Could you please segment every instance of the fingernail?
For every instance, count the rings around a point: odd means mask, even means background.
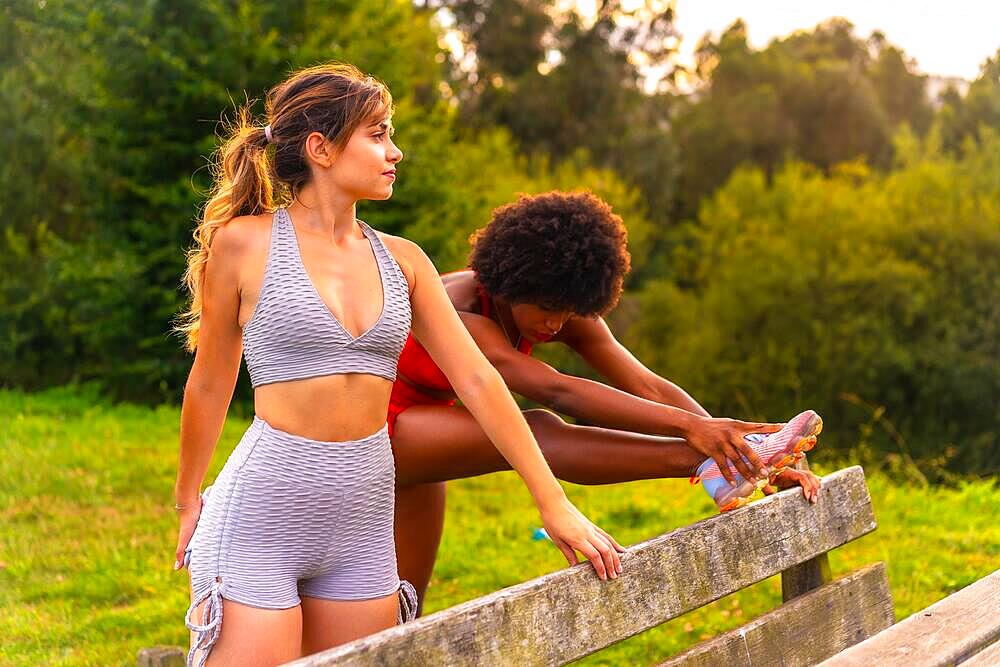
[[[765,468],[761,468],[758,472],[759,472],[760,476],[763,477],[767,476],[767,471]]]
[[[174,570],[178,570],[180,568],[180,564],[179,561],[175,560],[174,566],[173,568]]]

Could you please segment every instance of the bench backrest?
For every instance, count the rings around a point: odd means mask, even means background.
[[[874,530],[876,524],[862,468],[854,466],[824,477],[818,504],[806,503],[797,489],[779,493],[731,513],[715,516],[630,547],[622,558],[626,571],[617,580],[599,581],[587,563],[561,570],[289,664],[298,667],[319,667],[323,665],[398,665],[565,664],[667,621],[776,574],[786,571]]]

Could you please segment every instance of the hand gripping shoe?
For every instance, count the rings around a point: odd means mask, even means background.
[[[691,479],[692,483],[702,482],[704,488],[723,513],[746,505],[755,490],[771,482],[779,473],[805,456],[805,452],[813,448],[823,425],[822,420],[816,412],[808,410],[797,415],[778,431],[771,434],[750,433],[745,438],[762,461],[767,471],[767,478],[754,483],[744,479],[730,463],[730,469],[737,482],[731,485],[723,476],[714,459],[708,459],[701,464]]]

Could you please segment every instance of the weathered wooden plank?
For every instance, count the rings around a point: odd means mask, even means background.
[[[722,665],[729,667],[751,667],[755,665],[780,665],[790,667],[813,665],[863,640],[892,625],[894,621],[893,605],[884,563],[876,563],[802,595],[741,627],[702,643],[662,663],[660,667],[711,667]]]
[[[998,641],[980,651],[964,662],[961,663],[962,667],[997,667],[1000,663],[1000,641]]]
[[[1000,640],[1000,569],[992,574],[916,613],[890,628],[822,663],[824,667],[866,666],[876,664],[883,666],[928,667],[958,663]]]
[[[140,650],[137,657],[137,667],[183,667],[186,663],[186,655],[183,649],[175,646],[157,646]]]
[[[565,663],[588,654],[745,587],[874,530],[876,525],[862,469],[856,466],[825,476],[817,505],[806,502],[798,489],[787,490],[731,513],[715,516],[631,547],[622,557],[625,572],[617,580],[599,581],[587,564],[561,570],[357,641],[289,664],[298,667],[318,667],[322,665],[479,665],[536,665]]]

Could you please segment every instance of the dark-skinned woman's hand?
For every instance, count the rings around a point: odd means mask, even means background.
[[[763,463],[743,436],[752,433],[772,433],[781,429],[784,424],[753,423],[724,418],[702,418],[686,433],[686,439],[689,445],[717,463],[724,478],[731,483],[735,483],[730,463],[746,479],[755,482],[768,474]]]
[[[810,503],[816,503],[821,485],[820,478],[810,471],[787,468],[773,478],[773,484],[766,485],[763,489],[764,493],[769,495],[775,493],[779,490],[801,485],[803,495]]]

